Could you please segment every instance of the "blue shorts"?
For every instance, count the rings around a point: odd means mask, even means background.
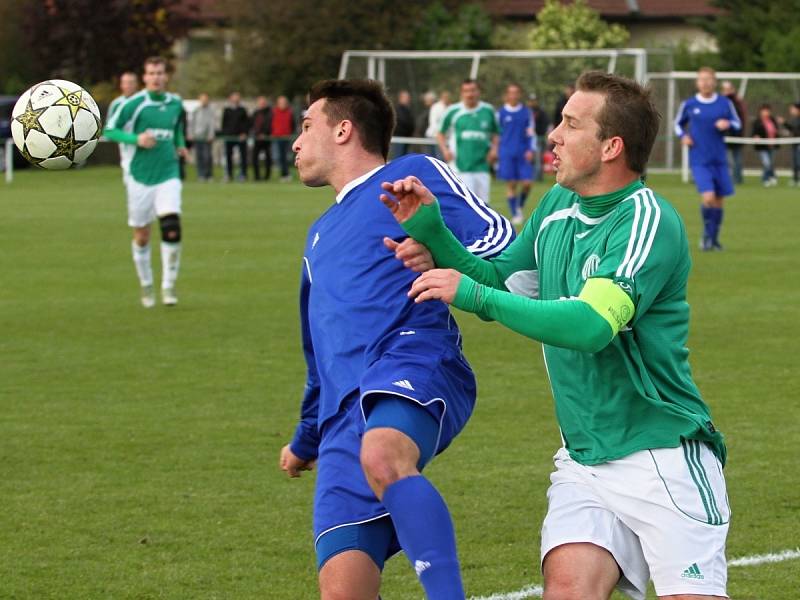
[[[420,431],[432,442],[419,444],[421,451],[420,468],[434,456],[444,450],[465,425],[474,407],[476,391],[474,376],[466,360],[457,352],[445,351],[437,357],[429,346],[424,353],[413,351],[416,340],[405,340],[401,347],[395,346],[370,365],[362,378],[362,388],[353,392],[343,403],[339,413],[323,424],[317,464],[317,474],[314,503],[314,535],[319,569],[331,557],[345,550],[358,549],[367,553],[381,569],[385,560],[400,549],[388,512],[369,487],[360,462],[361,439],[366,428],[365,416],[369,419],[370,427],[391,425],[415,439]],[[402,401],[386,409],[382,400],[390,395]],[[403,408],[405,402],[414,404],[410,411]]]
[[[512,154],[506,155],[501,152],[498,161],[498,167],[496,175],[498,179],[509,181],[529,181],[533,179],[533,167],[531,163],[526,160],[524,155],[516,155]]]
[[[699,193],[713,192],[720,197],[726,197],[734,195],[734,188],[731,181],[727,165],[723,164],[714,164],[710,165],[691,165],[692,175],[695,181],[696,187]]]

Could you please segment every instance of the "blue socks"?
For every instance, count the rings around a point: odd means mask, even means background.
[[[714,248],[721,248],[719,241],[719,233],[723,219],[723,208],[712,207],[701,205],[701,213],[704,225],[703,246],[704,251]]]
[[[527,199],[530,192],[530,189],[526,191],[521,192],[518,196],[518,201],[519,207],[520,209],[524,208]]]
[[[387,487],[382,498],[382,502],[391,515],[400,544],[416,572],[425,590],[428,600],[461,600],[465,598],[457,554],[454,529],[448,508],[440,494],[424,476],[418,475],[399,480]]]
[[[520,207],[518,197],[516,196],[509,196],[507,199],[510,212],[511,216],[515,216],[518,212]]]
[[[713,234],[711,239],[713,247],[717,248],[721,247],[718,239],[723,219],[723,208],[719,207],[711,207],[711,217],[713,224]]]

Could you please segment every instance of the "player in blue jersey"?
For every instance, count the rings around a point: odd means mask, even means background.
[[[497,177],[507,182],[507,197],[513,224],[521,224],[524,219],[522,209],[529,194],[533,175],[532,160],[537,147],[532,113],[522,101],[522,91],[519,85],[512,83],[507,86],[503,106],[497,112],[497,119],[501,130],[499,143]]]
[[[683,144],[689,147],[689,162],[697,189],[701,196],[701,213],[704,225],[704,233],[700,248],[706,251],[723,249],[718,239],[723,218],[724,198],[734,193],[728,170],[724,137],[727,131],[737,132],[741,130],[742,125],[734,106],[729,99],[716,93],[716,73],[711,67],[702,67],[698,72],[696,83],[698,93],[682,103],[675,120],[675,133],[680,137]]]
[[[442,205],[444,217],[460,241],[475,255],[487,258],[499,254],[515,236],[510,223],[476,198],[442,161],[422,155],[407,155],[386,163],[395,115],[381,85],[370,81],[329,80],[318,83],[310,91],[310,106],[303,119],[301,133],[293,145],[300,179],[311,187],[330,185],[336,192],[335,202],[309,229],[303,257],[300,298],[301,328],[308,375],[300,418],[293,441],[281,450],[280,467],[293,477],[316,462],[318,469],[314,506],[314,530],[321,596],[327,599],[375,600],[379,594],[381,568],[388,557],[404,549],[430,599],[464,599],[452,521],[444,500],[420,470],[451,443],[472,413],[476,391],[473,373],[462,353],[458,327],[443,303],[416,304],[404,294],[418,273],[434,266],[429,254],[412,252],[415,245],[378,201],[382,182],[414,174],[429,186]],[[395,260],[406,248],[417,257],[403,263]]]

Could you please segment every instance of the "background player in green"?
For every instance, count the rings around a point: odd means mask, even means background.
[[[138,75],[130,70],[120,75],[119,86],[121,94],[113,100],[109,105],[107,113],[107,123],[127,100],[138,91],[139,87]],[[128,170],[130,161],[132,158],[135,146],[124,144],[119,144],[120,156],[120,163],[123,173],[123,184],[127,185]]]
[[[444,160],[451,164],[454,160],[456,170],[465,184],[477,197],[486,202],[490,202],[490,165],[496,158],[499,131],[494,108],[489,104],[480,100],[480,87],[477,81],[467,78],[461,85],[461,101],[449,107],[441,126],[437,138]],[[448,145],[448,135],[452,136],[451,145]]]
[[[691,377],[686,346],[689,312],[685,297],[690,260],[684,225],[674,208],[640,181],[660,122],[649,92],[632,81],[600,72],[587,72],[578,79],[577,90],[564,107],[562,123],[548,136],[554,147],[557,184],[547,193],[515,242],[495,259],[478,262],[464,252],[441,221],[436,201],[414,176],[385,184],[382,198],[409,235],[428,246],[438,266],[453,268],[429,270],[417,279],[408,294],[420,301],[439,299],[542,342],[564,446],[556,454],[542,536],[542,558],[546,598],[608,598],[616,586],[634,598],[643,598],[650,578],[660,599],[726,598],[727,567],[724,552],[730,514],[722,471],[727,450]]]
[[[128,195],[128,223],[133,229],[132,255],[141,286],[141,300],[144,307],[149,308],[155,305],[150,245],[150,225],[158,216],[162,237],[161,249],[162,263],[162,300],[165,305],[176,305],[177,299],[174,288],[180,264],[181,242],[181,225],[180,221],[182,185],[179,176],[179,156],[187,156],[182,121],[183,106],[179,96],[165,92],[168,79],[165,60],[160,57],[149,57],[144,64],[144,77],[145,89],[130,98],[110,116],[105,132],[107,138],[134,148],[126,184]]]

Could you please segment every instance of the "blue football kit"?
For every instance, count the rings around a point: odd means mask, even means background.
[[[465,247],[478,257],[489,258],[501,253],[515,237],[510,223],[473,195],[442,160],[410,153],[349,182],[338,194],[335,202],[309,229],[303,257],[300,297],[301,332],[308,374],[299,422],[290,448],[300,459],[318,459],[314,507],[314,533],[319,567],[333,554],[355,547],[368,553],[378,565],[400,548],[386,507],[374,496],[360,465],[360,445],[365,429],[386,425],[407,433],[420,446],[420,468],[449,445],[467,422],[476,400],[476,384],[471,368],[462,353],[460,332],[446,304],[439,301],[416,303],[406,295],[417,274],[404,266],[383,244],[384,236],[400,241],[408,237],[379,199],[382,183],[415,174],[438,199],[446,223]],[[419,481],[401,480],[401,485],[421,485]]]
[[[711,192],[720,199],[734,194],[734,189],[728,169],[726,148],[724,138],[726,131],[717,130],[715,124],[718,119],[727,119],[730,123],[730,131],[741,132],[742,124],[734,106],[730,99],[715,93],[711,97],[706,98],[698,94],[682,103],[674,123],[676,136],[682,137],[688,133],[691,137],[693,143],[689,150],[689,161],[696,188],[700,194]],[[718,239],[724,212],[723,207],[701,204],[701,215],[704,225],[704,232],[700,247],[704,250],[723,249]]]
[[[534,128],[532,115],[529,109],[523,104],[513,107],[506,104],[497,111],[497,119],[501,130],[498,149],[498,162],[497,177],[502,180],[521,181],[530,181],[533,176],[533,170],[531,162],[525,159],[525,153],[536,149],[536,139],[533,133]]]

